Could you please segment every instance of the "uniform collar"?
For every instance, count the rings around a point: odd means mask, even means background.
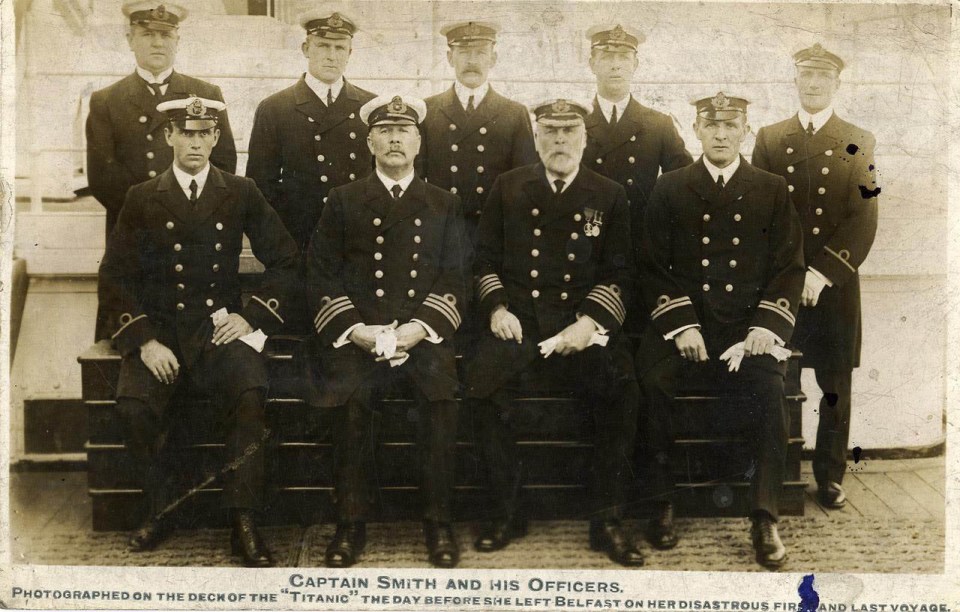
[[[190,175],[182,170],[174,163],[172,166],[173,172],[177,182],[189,199],[190,188],[189,188],[191,181],[196,181],[197,185],[197,197],[199,198],[209,175],[211,164],[208,162],[204,168],[200,172],[195,175]]]
[[[469,101],[470,96],[474,96],[474,109],[478,106],[484,98],[489,90],[489,82],[486,81],[478,87],[472,89],[467,87],[458,81],[455,81],[454,88],[456,95],[464,109],[466,109]]]
[[[328,89],[330,91],[332,99],[336,101],[344,85],[344,78],[341,76],[338,80],[331,84],[324,83],[315,77],[310,73],[306,71],[304,80],[307,85],[317,96],[326,105]]]
[[[616,106],[618,120],[623,117],[627,106],[632,96],[629,94],[617,102],[612,102],[602,97],[598,92],[596,99],[600,109],[605,119],[609,122],[611,117],[612,109]]]
[[[729,184],[731,179],[738,169],[740,165],[740,156],[738,155],[733,162],[724,168],[720,168],[711,163],[705,156],[702,156],[702,161],[713,180],[715,183],[721,174],[724,178],[724,184]]]
[[[833,114],[833,110],[832,106],[829,106],[816,114],[810,114],[801,107],[798,112],[798,118],[802,129],[806,130],[808,123],[813,122],[814,132],[818,131],[830,118]]]
[[[566,177],[561,177],[552,173],[552,172],[545,168],[546,177],[552,191],[556,192],[556,188],[554,182],[557,180],[564,180],[564,185],[563,192],[567,191],[569,187],[574,181],[579,172],[579,164],[570,175]]]
[[[168,68],[168,69],[156,76],[155,76],[149,71],[142,68],[138,65],[135,70],[138,75],[148,84],[163,84],[171,75],[173,71],[173,67]]]
[[[401,195],[406,192],[412,182],[415,175],[415,171],[411,170],[410,174],[399,180],[395,180],[382,173],[378,167],[376,171],[377,176],[383,184],[389,193],[394,185],[399,185],[401,189]]]

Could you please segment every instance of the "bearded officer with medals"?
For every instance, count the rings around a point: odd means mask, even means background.
[[[490,478],[494,507],[474,546],[486,553],[500,549],[528,531],[519,492],[523,478],[511,429],[506,420],[525,371],[538,374],[553,388],[571,390],[593,410],[596,423],[593,496],[589,504],[591,549],[604,551],[613,562],[627,566],[643,565],[643,557],[620,522],[624,493],[623,477],[629,472],[636,425],[637,386],[627,343],[621,332],[633,269],[626,193],[620,185],[580,165],[586,139],[584,119],[589,113],[580,103],[556,98],[535,107],[536,124],[535,141],[542,162],[506,172],[495,183],[481,217],[475,268],[479,309],[485,330],[466,369],[466,411],[474,414],[479,447]]]
[[[752,162],[755,166],[783,176],[803,225],[806,278],[793,342],[802,353],[801,367],[813,368],[823,395],[819,405],[819,419],[813,469],[818,488],[818,500],[823,507],[834,509],[845,506],[846,496],[841,484],[846,469],[851,409],[852,370],[860,365],[861,315],[859,269],[869,252],[877,232],[879,189],[874,164],[875,138],[871,133],[838,117],[832,108],[833,98],[839,86],[844,60],[817,44],[795,53],[796,84],[801,104],[796,116],[758,130]]]
[[[489,71],[497,64],[496,42],[499,25],[488,21],[467,21],[449,24],[441,28],[440,34],[446,37],[448,46],[447,59],[456,72],[456,81],[446,92],[425,99],[429,113],[422,125],[423,143],[420,162],[424,180],[460,196],[470,244],[475,245],[477,228],[483,205],[496,178],[505,171],[537,162],[529,114],[524,106],[503,96],[491,87],[488,80]]]
[[[653,495],[669,498],[673,488],[668,457],[671,450],[673,401],[681,388],[704,388],[741,398],[744,434],[750,442],[756,468],[751,477],[751,535],[758,563],[775,569],[785,563],[786,551],[777,530],[779,496],[784,478],[788,423],[783,387],[789,350],[783,345],[791,339],[803,283],[802,232],[783,178],[752,167],[738,153],[749,130],[746,99],[719,94],[695,102],[697,116],[694,129],[705,153],[694,164],[659,177],[645,214],[641,266],[643,298],[650,316],[637,357],[638,372],[649,404],[651,446],[658,461]]]
[[[122,13],[128,20],[127,41],[136,61],[135,72],[91,95],[86,126],[88,183],[92,194],[106,209],[106,234],[108,238],[117,221],[127,190],[132,186],[157,176],[170,167],[173,159],[171,148],[163,141],[167,117],[155,107],[165,100],[182,98],[190,93],[222,102],[224,98],[218,86],[175,72],[174,65],[179,43],[179,25],[187,17],[187,10],[180,5],[149,0],[137,0],[122,4]],[[236,170],[237,155],[228,117],[225,110],[219,117],[220,138],[209,159],[220,170],[232,173]],[[109,338],[108,322],[99,308],[95,334],[96,341]]]
[[[421,144],[418,126],[427,112],[423,100],[398,95],[377,97],[360,108],[359,117],[369,125],[367,144],[377,163],[375,172],[360,180],[332,190],[306,254],[307,296],[314,314],[315,335],[311,338],[314,392],[309,403],[334,410],[334,487],[338,521],[336,533],[326,549],[325,560],[329,567],[349,567],[357,562],[366,544],[366,525],[372,504],[367,462],[374,450],[370,432],[376,401],[389,384],[399,379],[409,384],[420,410],[417,420],[424,530],[429,560],[436,567],[452,568],[459,562],[459,550],[452,526],[453,471],[457,429],[457,376],[453,336],[460,324],[467,287],[463,230],[458,197],[415,177],[414,161]]]
[[[168,505],[175,500],[161,456],[167,429],[176,419],[170,399],[186,383],[210,395],[211,405],[190,406],[192,410],[212,408],[226,432],[224,459],[222,505],[231,511],[231,548],[250,567],[268,567],[274,563],[256,528],[255,513],[261,508],[264,488],[264,447],[268,435],[264,420],[264,403],[268,382],[266,364],[261,353],[264,339],[283,325],[283,306],[297,266],[297,246],[251,180],[226,173],[208,162],[221,134],[217,126],[224,103],[194,96],[164,101],[156,109],[169,118],[163,136],[173,151],[173,164],[158,176],[129,189],[99,270],[99,297],[112,327],[112,341],[122,357],[116,397],[126,445],[144,484],[149,516],[129,540],[131,552],[151,550],[167,538],[174,526]],[[258,287],[245,306],[242,302],[238,266],[246,235],[254,254],[265,267]]]

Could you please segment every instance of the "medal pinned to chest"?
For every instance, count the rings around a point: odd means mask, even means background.
[[[599,237],[603,223],[603,212],[589,208],[585,208],[584,213],[586,220],[583,230],[585,235],[589,237]]]

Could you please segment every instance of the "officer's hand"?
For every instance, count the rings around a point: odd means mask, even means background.
[[[230,313],[226,318],[222,319],[220,323],[216,325],[212,341],[216,345],[220,345],[227,344],[254,331],[247,321],[240,315],[236,313]]]
[[[698,328],[690,328],[680,333],[674,337],[675,343],[683,358],[689,361],[700,362],[704,362],[709,359],[704,339]]]
[[[769,353],[776,343],[774,334],[768,330],[761,328],[755,328],[750,330],[744,342],[744,356],[757,356]]]
[[[366,352],[376,354],[376,337],[385,326],[377,325],[362,325],[355,328],[348,337],[350,341]],[[394,322],[389,327],[396,327],[396,322]]]
[[[557,354],[564,356],[575,354],[583,350],[587,347],[591,337],[597,330],[596,324],[587,317],[581,317],[578,321],[570,325],[561,331],[558,342],[554,349]]]
[[[493,334],[498,338],[502,340],[515,340],[518,344],[522,342],[522,327],[517,317],[508,311],[505,306],[500,306],[491,313],[490,320],[490,328]]]
[[[161,382],[165,384],[170,384],[177,378],[179,371],[179,363],[173,352],[167,347],[153,338],[140,347],[140,356],[141,360],[150,372]]]
[[[397,353],[408,352],[422,340],[427,337],[427,333],[424,327],[420,323],[412,321],[400,326],[396,329],[397,339]]]
[[[409,354],[406,352],[398,350],[392,357],[388,358],[385,356],[380,356],[376,357],[375,362],[391,361],[401,359],[407,356]]]
[[[808,269],[805,276],[805,281],[801,299],[801,306],[815,307],[817,304],[821,293],[826,284],[821,278]]]

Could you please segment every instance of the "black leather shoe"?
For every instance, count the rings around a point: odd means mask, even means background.
[[[261,538],[256,526],[253,512],[249,510],[235,510],[233,514],[233,527],[231,535],[231,551],[233,555],[241,555],[245,566],[262,568],[275,566],[269,550]]]
[[[514,517],[493,520],[484,526],[474,544],[474,548],[480,552],[492,552],[505,548],[512,540],[525,536],[528,531],[528,523],[526,519]]]
[[[366,532],[365,523],[360,522],[352,523],[338,523],[334,537],[326,549],[325,560],[327,567],[344,568],[352,566],[358,561],[366,543]]]
[[[675,530],[674,521],[674,510],[671,502],[665,502],[660,505],[657,515],[649,521],[646,531],[646,540],[654,547],[661,550],[673,549],[678,544],[678,537]]]
[[[786,559],[786,549],[779,536],[776,522],[767,512],[760,512],[758,516],[753,518],[751,536],[756,555],[756,561],[761,565],[770,569],[778,569],[782,567]]]
[[[830,509],[838,509],[844,507],[846,502],[845,492],[840,484],[835,482],[830,482],[818,486],[818,500],[823,507]]]
[[[131,534],[128,543],[128,549],[132,552],[143,552],[152,550],[169,537],[173,530],[172,525],[169,521],[156,520],[151,518]]]
[[[595,551],[605,551],[610,559],[616,563],[624,566],[633,567],[642,566],[644,562],[643,555],[630,539],[618,520],[591,521],[589,535],[590,548]]]
[[[452,525],[446,522],[424,521],[424,531],[429,560],[432,565],[442,568],[453,568],[458,564],[460,556],[459,548]]]

